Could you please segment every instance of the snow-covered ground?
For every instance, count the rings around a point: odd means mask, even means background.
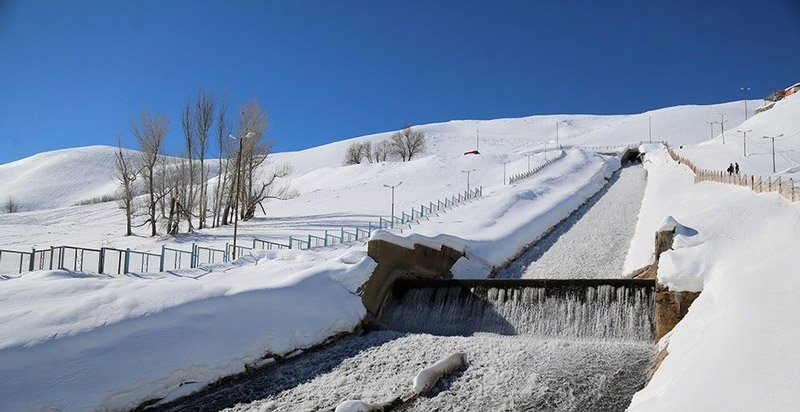
[[[262,253],[236,263],[156,275],[111,278],[63,272],[39,272],[0,282],[0,397],[7,410],[89,410],[132,407],[142,400],[191,391],[219,377],[236,372],[268,353],[281,354],[322,342],[331,335],[354,328],[365,312],[354,292],[372,269],[362,243],[343,248]],[[726,130],[733,130],[743,120],[740,101],[718,105],[674,107],[636,115],[612,116],[538,116],[488,121],[460,121],[420,126],[429,136],[429,154],[412,162],[339,166],[349,140],[299,152],[273,155],[273,162],[293,164],[292,184],[301,194],[294,200],[268,203],[268,214],[240,226],[246,242],[253,237],[283,240],[290,234],[318,233],[344,225],[364,224],[389,211],[389,192],[382,184],[404,181],[397,193],[398,211],[462,191],[467,184],[462,170],[474,168],[471,184],[486,186],[483,197],[415,225],[377,234],[398,242],[453,243],[468,254],[454,269],[459,276],[485,276],[491,268],[503,264],[599,190],[618,164],[606,157],[575,150],[535,176],[512,186],[503,186],[503,162],[509,160],[507,175],[526,170],[530,152],[532,165],[544,162],[544,142],[552,149],[557,119],[562,121],[559,139],[562,144],[614,145],[647,139],[648,117],[652,119],[655,140],[667,140],[702,167],[722,169],[737,158],[731,141],[701,144],[708,136],[708,122],[728,112]],[[799,380],[800,360],[792,346],[800,332],[800,310],[792,304],[800,290],[800,281],[793,274],[800,237],[798,207],[774,194],[756,195],[747,189],[710,183],[693,184],[689,171],[656,152],[647,160],[648,183],[623,273],[640,268],[652,260],[653,233],[670,214],[687,228],[661,260],[659,279],[675,288],[697,289],[701,284],[704,292],[670,338],[670,354],[648,387],[635,397],[631,410],[792,410],[799,400],[794,383]],[[98,158],[111,159],[109,148],[89,148],[76,160],[63,161],[52,155],[0,165],[0,200],[11,194],[29,211],[0,216],[0,247],[20,250],[64,244],[157,250],[162,244],[198,243],[217,246],[231,240],[230,228],[210,229],[173,238],[122,237],[123,216],[114,203],[68,207],[76,201],[104,193],[112,172]],[[798,141],[798,98],[794,96],[742,124],[754,134],[784,134],[788,139],[777,143],[785,175],[792,175],[793,142]],[[756,153],[739,162],[745,172],[771,173],[771,152]],[[481,156],[462,156],[473,146],[475,128],[481,129]],[[451,347],[425,358],[425,366],[459,349]],[[376,141],[388,137],[388,133],[358,138]],[[451,385],[469,385],[476,380],[458,380]]]
[[[670,160],[662,148],[651,148],[647,163],[649,184],[646,191],[628,266],[634,268],[651,259],[653,234],[668,215],[685,227],[676,238],[672,249],[662,254],[658,271],[659,281],[674,290],[703,290],[686,316],[667,338],[669,354],[647,387],[635,396],[629,411],[653,412],[683,410],[726,411],[794,411],[800,402],[800,355],[794,345],[800,335],[800,307],[796,303],[800,288],[800,279],[797,275],[797,249],[800,245],[800,204],[789,202],[775,193],[756,194],[747,188],[707,182],[694,184],[690,170]]]
[[[605,187],[522,255],[497,274],[498,278],[611,278],[620,277],[624,274],[622,268],[634,231],[646,182],[646,174],[643,168],[637,164],[624,167],[613,175]]]
[[[3,313],[0,322],[0,394],[12,410],[55,408],[66,410],[126,409],[148,399],[186,393],[220,377],[244,370],[246,364],[257,363],[264,354],[283,354],[323,342],[327,337],[354,329],[366,312],[355,292],[371,273],[373,262],[366,256],[364,244],[355,243],[346,248],[330,247],[310,251],[286,250],[260,253],[237,262],[168,273],[112,277],[60,272],[34,272],[0,282]],[[600,189],[607,178],[620,164],[616,158],[571,149],[565,157],[515,185],[486,190],[485,196],[413,226],[380,232],[382,236],[455,240],[474,261],[495,264],[504,262]],[[424,235],[409,233],[412,228]]]
[[[284,355],[298,348],[310,347],[337,333],[349,332],[358,325],[365,313],[361,300],[353,292],[371,273],[374,263],[361,252],[351,252],[339,257],[317,253],[293,252],[261,252],[257,259],[247,258],[232,263],[152,278],[127,277],[102,278],[61,271],[35,272],[20,278],[0,282],[2,313],[0,317],[0,409],[9,411],[54,409],[67,411],[120,410],[130,409],[146,399],[164,396],[175,390],[195,389],[220,377],[243,371],[245,364],[256,362],[266,354]]]

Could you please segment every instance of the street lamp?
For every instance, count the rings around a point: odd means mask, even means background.
[[[238,210],[240,198],[240,193],[241,179],[240,172],[241,156],[244,138],[251,138],[255,136],[255,133],[251,132],[247,132],[244,137],[239,138],[230,134],[229,137],[239,141],[239,148],[237,153],[236,178],[235,180],[236,184],[236,196],[234,202],[234,225],[233,248],[233,253],[232,260],[236,260],[238,225]]]
[[[469,192],[470,188],[470,173],[475,171],[476,169],[472,168],[474,169],[464,170],[462,170],[462,172],[467,174],[467,192]]]
[[[746,135],[747,133],[752,132],[752,130],[748,130],[744,131],[740,130],[738,130],[736,131],[743,134],[743,147],[744,157],[746,157],[747,156],[746,151]]]
[[[745,119],[746,121],[748,117],[747,100],[747,92],[751,89],[748,87],[740,87],[740,91],[741,89],[744,93],[744,97],[745,113]]]
[[[556,148],[558,149],[562,148],[561,147],[559,143],[559,124],[562,123],[567,123],[567,121],[563,121],[560,120],[556,121]]]
[[[775,156],[775,139],[783,136],[783,134],[780,134],[776,136],[762,136],[763,138],[772,140],[772,153],[773,169],[773,173],[777,172],[776,171]]]
[[[391,189],[391,194],[392,192],[391,199],[391,227],[393,230],[394,226],[395,216],[394,216],[395,194],[395,189],[403,183],[401,180],[398,184],[391,186],[393,185],[384,184],[383,186]]]
[[[726,122],[728,121],[724,119],[725,114],[723,113],[718,114],[721,116],[721,120],[719,123],[721,128],[722,140],[723,144],[725,144],[724,125],[725,121]]]

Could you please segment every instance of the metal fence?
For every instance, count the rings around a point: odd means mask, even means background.
[[[342,227],[338,230],[324,230],[324,237],[311,234],[302,237],[290,236],[287,243],[283,243],[253,238],[252,247],[239,245],[235,246],[226,243],[224,250],[192,244],[191,250],[183,250],[163,245],[160,254],[109,247],[97,249],[72,246],[53,246],[48,249],[21,251],[0,249],[0,274],[19,274],[36,270],[54,270],[59,269],[80,272],[104,274],[118,274],[158,272],[192,268],[207,264],[212,264],[230,261],[234,254],[237,258],[254,250],[309,249],[338,245],[368,239],[376,229],[389,229],[401,225],[410,225],[435,214],[445,212],[455,206],[483,195],[483,187],[470,190],[411,208],[410,213],[402,211],[400,216],[393,216],[388,219],[380,217],[377,223],[369,222],[366,227]]]
[[[557,157],[550,159],[546,161],[542,164],[524,173],[517,174],[513,175],[509,178],[509,184],[513,184],[517,182],[530,177],[542,170],[545,167],[566,156],[566,152],[562,151]]]
[[[672,159],[680,164],[687,166],[694,174],[695,183],[699,182],[706,181],[749,187],[753,191],[757,193],[772,192],[776,192],[788,200],[793,202],[800,200],[800,190],[796,189],[793,179],[784,180],[779,175],[777,178],[769,177],[765,178],[760,176],[732,173],[698,168],[689,160],[675,153],[672,149],[668,149],[668,153]]]

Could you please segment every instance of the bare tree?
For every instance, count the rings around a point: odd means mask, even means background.
[[[166,118],[162,113],[154,116],[148,112],[143,112],[140,117],[138,126],[134,119],[131,119],[131,126],[132,132],[139,143],[141,154],[141,160],[142,174],[147,185],[149,198],[148,207],[149,217],[148,222],[151,226],[151,236],[157,235],[157,226],[156,211],[157,203],[160,199],[155,196],[156,181],[159,177],[156,173],[156,166],[159,160],[162,149],[164,138],[168,130],[168,122]]]
[[[229,159],[232,152],[230,149],[230,139],[228,139],[230,132],[230,128],[226,118],[227,103],[223,97],[217,116],[217,136],[219,163],[219,168],[216,188],[215,189],[214,214],[214,226],[219,226],[221,223],[221,211],[225,194],[229,172],[230,163]]]
[[[17,202],[12,196],[8,196],[8,197],[4,206],[5,211],[8,213],[15,213],[19,212],[20,208],[19,204]]]
[[[297,195],[296,191],[291,190],[287,182],[280,186],[281,179],[288,176],[291,172],[291,168],[287,165],[278,166],[269,171],[265,179],[258,181],[257,170],[265,163],[273,145],[266,137],[268,123],[267,114],[255,100],[243,106],[237,126],[237,136],[249,136],[242,141],[241,146],[239,174],[234,180],[232,192],[236,192],[236,185],[240,185],[239,190],[241,194],[240,199],[233,199],[232,208],[239,211],[242,220],[248,220],[254,216],[257,205],[265,212],[263,202],[269,199],[288,199]]]
[[[360,164],[364,156],[364,148],[361,142],[352,142],[347,148],[345,154],[344,165],[349,165]]]
[[[205,157],[208,145],[208,138],[213,123],[215,107],[214,97],[201,89],[198,94],[195,104],[194,117],[194,121],[196,129],[197,143],[195,147],[195,153],[200,162],[200,192],[198,201],[199,217],[199,221],[198,226],[200,230],[206,227],[206,222],[208,203],[208,172],[205,166]]]
[[[366,158],[369,163],[373,163],[374,161],[372,144],[371,141],[365,141],[361,143],[363,153],[363,157]]]
[[[182,162],[181,166],[186,173],[181,180],[183,184],[181,185],[182,203],[188,212],[185,217],[188,223],[188,230],[193,231],[192,217],[191,212],[194,208],[195,202],[195,186],[196,182],[195,175],[195,165],[194,161],[195,137],[194,117],[190,103],[187,101],[183,108],[181,116],[181,124],[184,135],[187,162]]]
[[[118,150],[115,154],[116,158],[115,164],[116,168],[115,176],[119,183],[120,201],[120,209],[124,210],[126,218],[126,236],[132,236],[132,216],[134,209],[134,183],[139,173],[135,164],[135,159],[129,154],[124,151],[122,145],[122,136],[120,132],[118,139]]]
[[[426,150],[426,139],[424,133],[417,131],[415,131],[408,126],[400,131],[395,133],[391,137],[392,152],[397,155],[404,161],[409,161],[416,155],[422,153]]]
[[[376,162],[382,162],[387,160],[389,155],[392,150],[391,144],[388,140],[383,140],[374,146],[372,150],[372,161]]]

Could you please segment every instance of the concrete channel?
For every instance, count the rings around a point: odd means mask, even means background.
[[[368,254],[379,264],[371,279],[364,285],[361,296],[371,316],[365,329],[308,351],[299,356],[235,376],[192,395],[148,410],[161,411],[331,411],[341,402],[353,398],[375,403],[396,399],[408,391],[414,374],[456,351],[466,353],[467,367],[438,382],[431,392],[383,410],[422,411],[591,411],[604,412],[625,411],[634,393],[644,386],[655,356],[656,310],[656,283],[654,279],[621,279],[617,273],[612,279],[495,279],[453,280],[449,269],[462,254],[449,248],[433,249],[419,244],[410,249],[382,241],[370,241]]]

